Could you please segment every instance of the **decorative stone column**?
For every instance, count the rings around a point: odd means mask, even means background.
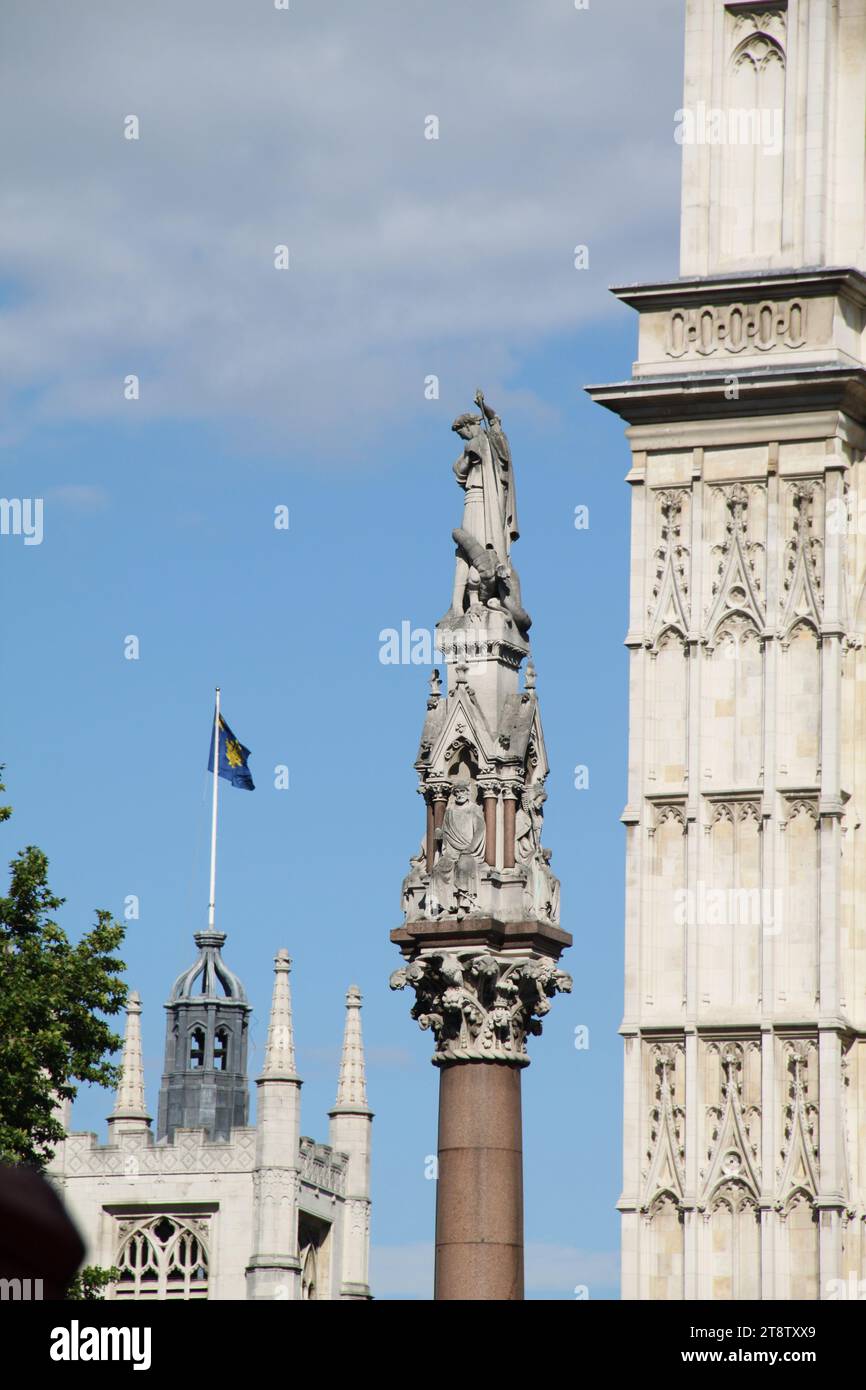
[[[495,867],[497,860],[497,811],[499,796],[499,787],[497,783],[488,779],[479,779],[479,785],[483,801],[483,807],[485,827],[485,862],[488,866]]]
[[[556,966],[556,958],[571,939],[556,927],[533,923],[511,924],[479,920],[451,933],[448,946],[418,948],[423,936],[406,927],[391,934],[411,960],[391,976],[391,988],[413,987],[417,998],[411,1015],[436,1038],[433,1062],[440,1070],[435,1299],[444,1300],[502,1300],[523,1298],[523,1231],[521,1070],[529,1064],[525,1038],[541,1032],[541,1021],[556,993],[571,991],[571,978]]]
[[[431,794],[425,794],[426,821],[425,834],[426,870],[429,874],[435,860],[435,817],[433,800]]]
[[[453,427],[467,445],[454,471],[466,494],[462,526],[452,533],[458,547],[453,606],[439,624],[437,647],[446,655],[447,691],[434,673],[418,755],[419,790],[432,808],[433,854],[428,835],[426,859],[417,853],[403,882],[404,924],[390,933],[405,962],[391,977],[392,989],[414,989],[413,1018],[435,1038],[433,1062],[440,1070],[435,1296],[437,1300],[515,1300],[523,1298],[523,1228],[521,1074],[528,1063],[526,1037],[539,1033],[554,994],[571,990],[571,979],[556,964],[572,938],[559,927],[559,886],[541,839],[547,765],[533,664],[521,689],[519,669],[529,654],[530,617],[522,605],[510,547],[517,534],[511,453],[500,421],[478,392],[476,401],[484,414],[460,416]]]
[[[429,864],[431,869],[437,853],[437,838],[443,824],[449,793],[447,784],[437,783],[432,786],[430,793],[433,804],[433,838],[432,857]]]
[[[503,790],[503,868],[510,869],[515,867],[515,835],[516,813],[519,791],[514,784],[506,784]]]

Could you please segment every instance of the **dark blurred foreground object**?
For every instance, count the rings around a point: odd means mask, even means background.
[[[60,1198],[49,1182],[34,1170],[26,1167],[0,1166],[0,1279],[42,1281],[40,1294],[38,1285],[12,1290],[6,1284],[2,1286],[5,1299],[24,1297],[26,1291],[31,1299],[62,1300],[84,1256],[84,1245]]]

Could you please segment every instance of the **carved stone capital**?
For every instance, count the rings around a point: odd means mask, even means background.
[[[549,1011],[550,1001],[557,992],[571,992],[572,978],[547,957],[527,955],[520,957],[495,954],[483,948],[433,951],[423,953],[393,973],[390,980],[391,989],[414,988],[417,997],[411,1013],[423,1029],[432,1029],[436,1042],[433,1065],[456,1061],[496,1061],[522,1067],[530,1064],[526,1048],[527,1036],[542,1033],[541,1018]]]

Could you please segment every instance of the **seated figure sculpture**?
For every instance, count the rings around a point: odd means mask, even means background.
[[[484,855],[484,817],[480,807],[472,798],[470,784],[458,783],[454,788],[442,825],[436,836],[438,853],[430,878],[427,900],[428,915],[454,914],[459,919],[471,911],[478,898],[478,870]]]

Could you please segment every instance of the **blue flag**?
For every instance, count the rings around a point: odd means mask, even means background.
[[[234,735],[221,715],[219,719],[219,733],[218,750],[219,754],[218,775],[227,779],[236,787],[253,790],[254,784],[248,766],[250,751],[240,743]],[[214,766],[214,740],[212,731],[210,742],[210,749],[208,765],[208,771],[213,772]]]

